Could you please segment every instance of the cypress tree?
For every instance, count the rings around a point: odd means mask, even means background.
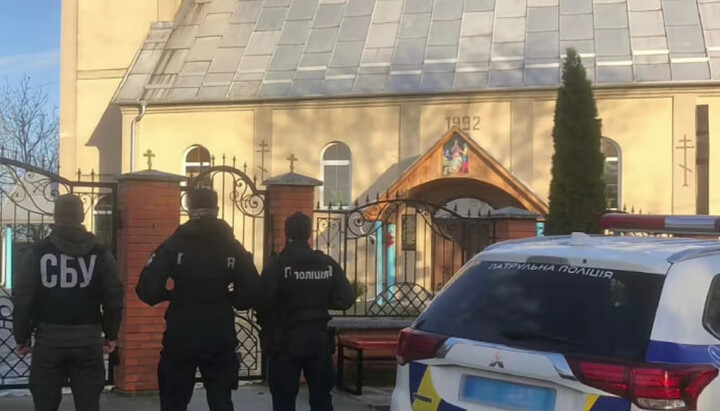
[[[603,179],[604,157],[601,151],[601,121],[598,117],[597,108],[592,87],[580,57],[574,49],[568,49],[563,68],[562,84],[558,91],[555,111],[553,132],[554,154],[552,160],[552,178],[550,186],[549,213],[546,229],[548,235],[566,234],[576,231],[591,233],[601,232],[600,218],[605,208],[605,184]]]

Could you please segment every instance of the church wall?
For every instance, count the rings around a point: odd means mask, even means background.
[[[697,99],[697,105],[708,105],[709,113],[709,153],[710,157],[709,172],[709,213],[712,215],[720,215],[720,96],[715,97],[702,97]]]
[[[244,162],[251,171],[254,166],[253,154],[255,149],[253,139],[253,122],[254,112],[250,109],[222,109],[209,111],[149,111],[138,125],[138,138],[137,163],[139,171],[147,168],[147,159],[144,155],[148,149],[156,155],[152,159],[153,169],[185,176],[184,161],[187,150],[196,145],[202,145],[215,157],[216,165],[222,165],[222,154],[226,154],[226,165],[232,165],[233,155],[237,161],[236,167],[242,170]],[[231,199],[233,179],[231,174],[225,174],[224,189],[222,175],[215,179],[214,189],[219,193],[220,214],[234,227],[235,235],[254,256],[256,264],[261,267],[263,254],[263,219],[247,217],[239,210]],[[241,192],[244,187],[239,187],[237,192]],[[181,221],[186,221],[186,215]]]
[[[622,176],[621,189],[621,203],[644,213],[659,213],[684,212],[678,207],[673,211],[672,199],[673,173],[673,98],[612,98],[610,99],[598,99],[597,104],[599,114],[602,120],[602,132],[604,136],[617,142],[621,149],[621,172]]]
[[[226,154],[229,164],[236,155],[239,167],[246,161],[251,170],[253,166],[253,110],[237,110],[170,112],[148,112],[138,126],[138,138],[137,163],[139,169],[146,169],[147,158],[142,156],[149,148],[157,155],[153,159],[153,168],[184,176],[184,160],[186,151],[194,145],[203,145],[216,159],[216,164],[221,164],[221,155]]]
[[[672,139],[673,133],[673,101],[672,97],[646,98],[629,97],[623,98],[609,98],[597,97],[598,114],[602,120],[602,135],[612,139],[620,145],[622,158],[621,203],[647,213],[672,213],[673,161]],[[555,100],[546,100],[533,102],[533,142],[534,162],[531,186],[542,198],[548,198],[551,175],[552,156],[554,151],[552,136]]]
[[[512,100],[512,112],[510,136],[510,165],[509,170],[519,179],[528,184],[532,181],[534,168],[533,141],[533,115],[534,107],[533,100],[529,98],[521,98]]]
[[[671,186],[672,194],[672,213],[677,214],[693,214],[697,213],[696,202],[697,187],[696,180],[696,145],[696,104],[697,98],[694,94],[685,93],[673,95],[672,124],[672,134],[671,149],[673,154],[672,163],[673,177]]]
[[[428,103],[422,106],[420,121],[420,138],[421,152],[426,152],[452,125],[457,125],[466,132],[486,150],[508,169],[511,167],[511,103],[499,97],[498,101],[484,102],[459,102],[439,104]]]
[[[109,107],[110,102],[153,22],[173,20],[182,0],[129,0],[119,1],[97,0],[64,0],[62,10],[62,31],[60,117],[61,175],[72,178],[79,167],[85,170],[94,169],[104,174],[113,175],[121,171],[121,159],[100,158],[98,150],[112,156],[120,151],[118,147],[120,114],[117,108]]]
[[[125,0],[121,1],[95,0],[78,0],[78,58],[77,67],[78,71],[95,70],[124,69],[128,67],[146,36],[151,24],[157,20],[157,2],[144,0]]]
[[[104,177],[112,177],[120,171],[121,131],[121,115],[118,107],[108,105],[108,104],[121,80],[116,79],[93,79],[79,81],[77,85],[78,99],[77,104],[78,116],[76,124],[77,139],[75,141],[75,150],[78,161],[75,169],[62,170],[66,165],[61,163],[61,169],[66,176],[74,177],[79,167],[85,175],[93,170]]]
[[[529,184],[536,193],[542,198],[547,199],[549,196],[549,189],[551,178],[552,157],[554,150],[552,135],[555,104],[555,100],[535,100],[533,103],[532,152],[533,151],[532,177]]]
[[[271,175],[279,175],[289,171],[287,157],[292,153],[299,159],[295,166],[295,171],[301,174],[321,179],[321,161],[323,148],[335,141],[343,142],[350,148],[352,155],[352,198],[356,197],[371,185],[385,171],[399,160],[399,147],[400,109],[398,105],[392,104],[382,107],[375,107],[299,108],[277,109],[273,111],[272,163]]]

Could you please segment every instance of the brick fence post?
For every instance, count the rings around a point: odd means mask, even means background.
[[[152,170],[122,175],[119,179],[118,198],[120,221],[118,233],[117,256],[120,271],[126,287],[125,300],[125,309],[118,339],[119,363],[115,370],[115,385],[118,392],[129,393],[147,391],[157,391],[157,366],[163,333],[165,329],[164,314],[167,303],[151,308],[138,299],[135,290],[140,273],[152,252],[178,227],[180,220],[180,183],[183,177]]]
[[[302,175],[292,172],[271,178],[264,182],[267,188],[267,198],[269,225],[266,235],[270,235],[272,239],[272,249],[267,254],[279,253],[285,246],[285,237],[284,226],[286,218],[299,211],[312,218],[315,207],[314,194],[314,188],[322,185],[322,181]]]
[[[491,215],[494,220],[495,242],[535,237],[537,236],[537,222],[540,216],[528,211],[514,208],[499,209]]]

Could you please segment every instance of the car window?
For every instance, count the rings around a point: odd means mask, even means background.
[[[544,351],[573,353],[636,360],[644,360],[665,276],[656,274],[552,264],[528,264],[497,262],[483,262],[459,273],[419,318],[416,325],[419,329],[443,335]]]
[[[706,329],[717,338],[720,338],[720,275],[717,275],[712,281],[706,303],[705,311],[703,317],[703,323]]]

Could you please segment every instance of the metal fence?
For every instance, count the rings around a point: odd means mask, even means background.
[[[86,220],[85,224],[89,231],[94,232],[101,243],[115,254],[117,234],[117,189],[116,183],[98,181],[99,177],[93,172],[86,175],[78,171],[77,180],[73,181],[33,166],[10,159],[0,157],[0,223],[2,227],[1,237],[0,268],[0,390],[11,389],[24,389],[28,387],[29,367],[31,356],[20,358],[14,352],[16,345],[12,335],[13,321],[12,284],[17,272],[16,263],[27,249],[50,234],[53,222],[52,218],[55,200],[60,195],[70,193],[76,194],[82,201],[85,207]],[[113,385],[113,369],[117,359],[115,355],[106,357],[106,384]]]
[[[460,215],[456,210],[426,202],[404,199],[379,199],[347,209],[337,208],[317,209],[314,216],[314,246],[337,260],[344,269],[355,290],[356,302],[352,308],[344,312],[333,314],[348,316],[371,316],[410,317],[418,315],[442,287],[465,262],[482,249],[495,241],[495,220],[484,215]]]

